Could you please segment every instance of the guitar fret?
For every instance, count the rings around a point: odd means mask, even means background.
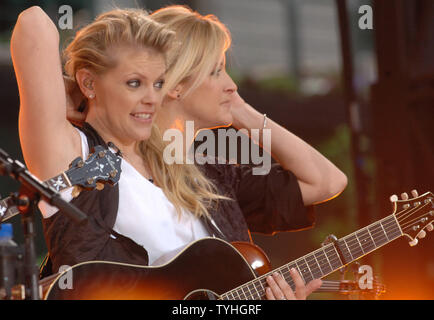
[[[394,216],[391,216],[387,218],[383,221],[388,224],[385,227],[386,231],[387,229],[389,241],[393,240],[401,236],[401,231],[398,225]]]
[[[356,233],[357,236],[364,252],[365,254],[369,252],[370,252],[376,248],[374,243],[370,235],[366,229],[367,228],[365,228]]]
[[[344,241],[346,241],[351,253],[352,256],[355,260],[363,255],[363,251],[357,239],[356,238],[355,234],[352,234],[346,237],[347,239],[344,238]]]
[[[371,233],[368,227],[367,226],[366,230],[376,250],[377,247],[375,243],[374,238]]]
[[[330,262],[324,252],[324,250],[318,250],[318,252],[314,253],[315,258],[319,258],[319,264],[323,275],[329,274],[332,270],[333,269],[330,263]],[[325,256],[325,260],[324,258]]]
[[[314,278],[315,280],[315,278],[306,259],[305,257],[304,260],[309,271],[310,275],[313,281]]]
[[[309,267],[309,263],[310,265],[310,270],[313,270],[312,274],[314,275],[314,278],[321,278],[322,276],[323,275],[317,260],[315,256],[313,254],[309,254],[306,259],[305,259]]]
[[[232,296],[233,300],[239,300],[240,298],[241,297],[237,294],[237,296],[235,296],[233,291],[231,291]],[[234,292],[236,293],[238,292]]]
[[[344,240],[346,239],[338,239],[336,243],[343,257],[341,257],[345,260],[342,262],[347,263],[348,263],[353,260],[353,257],[346,241]]]
[[[257,289],[256,284],[255,287],[258,293],[258,298],[261,299],[263,298],[265,294],[265,290],[264,286],[262,282],[263,281],[262,279],[258,279],[257,284],[259,284],[259,288],[260,290]],[[265,278],[264,281],[265,283]]]
[[[351,256],[351,260],[354,260],[354,258],[352,254],[351,255],[351,250],[350,250],[346,241],[345,240],[344,238],[343,241],[347,249],[350,256]]]
[[[247,285],[248,291],[249,289],[251,299],[254,300],[257,298],[258,292],[254,283],[252,282],[251,282]]]
[[[391,241],[390,240],[380,220],[379,224],[381,227],[387,239],[387,241]]]
[[[377,223],[367,228],[373,237],[374,242],[377,248],[381,246],[386,243],[387,243],[387,236],[379,223]],[[371,230],[368,229],[371,228]]]
[[[249,284],[248,284],[244,287],[247,287],[247,289],[249,293],[248,297],[247,295],[246,298],[248,301],[249,299],[249,297],[253,297],[253,295],[250,289]]]
[[[258,283],[259,281],[262,290],[261,293],[261,297],[264,298],[265,296],[265,289],[268,285],[267,284],[265,276],[264,278],[259,278],[259,279]]]
[[[237,293],[240,299],[245,300],[247,300],[247,297],[245,293],[244,292],[243,288],[241,286],[237,291]],[[241,291],[241,294],[238,292]],[[244,298],[241,296],[244,295]]]
[[[331,261],[329,258],[329,261],[335,263],[336,261],[336,264],[331,264],[333,270],[335,270],[339,268],[343,265],[343,263],[340,258],[338,253],[336,250],[335,246],[332,244],[328,246],[326,250],[328,249],[330,249],[334,250],[331,253]],[[330,252],[330,250],[328,252],[329,254]],[[327,251],[325,252],[327,253]]]
[[[306,262],[299,260],[296,261],[297,268],[305,283],[307,283],[314,279],[312,275],[308,273],[308,271],[311,272],[307,268]]]
[[[354,233],[356,239],[358,244],[359,244],[360,248],[361,249],[363,254],[365,254],[365,252],[361,243],[357,234],[358,233]]]

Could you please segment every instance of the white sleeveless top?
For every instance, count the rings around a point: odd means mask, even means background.
[[[163,191],[144,177],[130,164],[123,158],[120,166],[122,171],[119,182],[119,203],[117,215],[113,230],[131,239],[146,249],[149,256],[149,266],[166,254],[177,251],[193,241],[206,237],[210,235],[204,226],[202,221],[189,212],[183,211],[180,217],[175,208],[165,195]],[[39,206],[44,218],[48,218],[58,211],[57,207],[52,207],[44,201],[40,201]],[[85,160],[90,152],[85,134],[77,129],[81,136],[82,148],[82,156]],[[68,201],[72,201],[72,187],[61,191],[62,198]]]

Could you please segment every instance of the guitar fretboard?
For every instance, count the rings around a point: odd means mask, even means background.
[[[19,209],[17,207],[11,197],[7,197],[0,201],[0,222],[3,222],[11,218],[20,213]],[[65,173],[63,173],[44,182],[44,183],[48,185],[54,189],[58,192],[67,188],[71,186],[71,185]]]
[[[317,250],[272,271],[221,295],[221,299],[226,300],[256,300],[265,298],[265,289],[268,285],[265,278],[275,272],[280,273],[294,291],[295,285],[289,271],[294,268],[298,271],[306,284],[314,279],[319,279],[333,272],[390,242],[401,236],[402,232],[393,214],[383,219],[338,240],[334,243],[328,244]]]

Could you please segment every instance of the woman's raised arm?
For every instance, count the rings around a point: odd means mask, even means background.
[[[40,7],[34,6],[23,11],[18,17],[11,39],[11,54],[19,89],[20,99],[19,126],[20,140],[24,158],[29,170],[41,179],[45,180],[65,170],[72,159],[81,154],[80,139],[79,135],[66,119],[66,97],[59,51],[59,36],[56,26]]]

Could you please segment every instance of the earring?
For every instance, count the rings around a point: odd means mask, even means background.
[[[91,94],[88,96],[90,100],[91,99],[92,99],[96,96],[93,94]]]

